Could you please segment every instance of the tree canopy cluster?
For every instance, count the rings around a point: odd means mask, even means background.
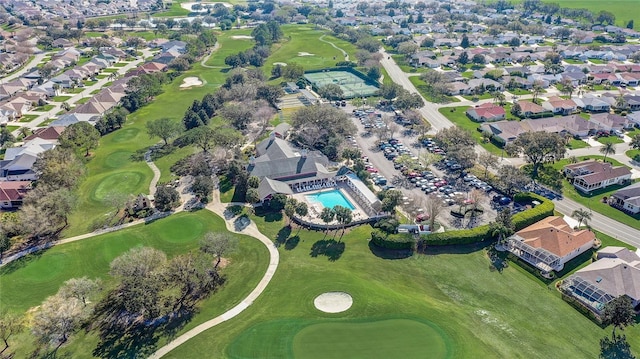
[[[293,128],[296,129],[294,140],[307,147],[319,150],[331,160],[337,160],[339,155],[338,149],[343,140],[344,136],[355,133],[356,129],[354,124],[349,120],[345,112],[328,105],[314,105],[301,108],[292,115],[291,123]]]

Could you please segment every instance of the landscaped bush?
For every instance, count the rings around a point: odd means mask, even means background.
[[[605,327],[604,326],[601,319],[594,313],[583,305],[580,301],[569,295],[568,295],[561,291],[562,293],[562,299],[588,318],[601,327]]]
[[[483,225],[476,228],[443,232],[437,233],[432,233],[422,236],[421,240],[427,245],[443,245],[470,244],[493,239],[490,230],[489,225]],[[536,200],[542,203],[534,208],[513,215],[512,222],[516,231],[517,231],[538,221],[554,214],[554,206],[552,202],[545,198],[531,193],[520,193],[515,196],[515,202],[530,202]]]
[[[398,219],[392,218],[385,218],[373,224],[373,227],[382,231],[388,234],[395,234],[397,230],[399,223]]]
[[[388,234],[382,231],[376,229],[372,231],[371,236],[371,241],[377,246],[382,248],[391,249],[412,249],[415,243],[415,239],[411,235],[405,234]]]

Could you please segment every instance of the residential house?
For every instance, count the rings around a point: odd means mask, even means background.
[[[545,273],[562,271],[566,263],[593,247],[596,234],[588,230],[573,230],[561,216],[549,216],[517,232],[508,238],[506,247],[512,253]]]
[[[59,126],[52,126],[44,128],[38,128],[34,130],[32,134],[24,138],[23,142],[28,142],[33,140],[37,138],[54,144],[57,143],[58,139],[62,133],[65,129],[65,127]]]
[[[601,316],[607,303],[621,296],[626,296],[630,298],[635,310],[639,310],[640,298],[640,257],[634,252],[626,248],[610,246],[598,251],[596,261],[577,271],[572,275],[562,281],[560,288],[564,293],[576,299],[588,309]]]
[[[571,114],[577,110],[577,106],[575,102],[571,99],[564,99],[560,97],[555,96],[548,98],[548,100],[542,103],[542,107],[553,112],[555,114],[567,115]]]
[[[0,161],[0,181],[28,181],[37,179],[37,175],[33,170],[33,166],[39,154],[55,147],[55,145],[43,139],[37,138],[26,143],[21,147],[8,148],[5,153],[4,159]]]
[[[18,207],[22,205],[23,199],[26,194],[31,188],[31,181],[6,181],[4,182],[0,182],[0,208],[5,209],[13,209]]]
[[[610,105],[606,102],[599,98],[589,95],[585,95],[581,98],[575,98],[574,101],[578,107],[584,111],[595,112],[610,112]]]
[[[524,118],[538,118],[552,115],[552,112],[537,104],[530,101],[521,100],[516,103],[519,105],[520,109],[517,113],[517,116]]]
[[[504,120],[506,114],[504,108],[500,106],[490,103],[486,103],[484,104],[469,108],[466,112],[467,116],[473,120],[477,122],[481,122],[494,121]]]
[[[574,186],[578,190],[582,192],[587,193],[614,185],[619,185],[628,182],[631,178],[631,171],[625,166],[614,167],[611,163],[605,163],[594,160],[589,160],[567,165],[563,169],[565,175]]]
[[[467,94],[471,94],[478,89],[482,90],[491,91],[504,91],[504,86],[500,83],[494,80],[486,78],[478,78],[469,80],[468,85],[466,92]]]
[[[640,183],[636,183],[629,186],[623,188],[619,190],[612,194],[609,198],[609,204],[614,207],[621,210],[631,214],[636,214],[640,213]]]
[[[561,135],[568,134],[573,136],[582,138],[587,137],[590,131],[595,129],[597,125],[592,122],[588,121],[577,115],[537,119],[534,120],[528,119],[518,121],[501,121],[484,124],[480,126],[480,130],[494,136],[495,139],[506,144],[514,140],[521,134],[525,132],[532,132],[543,131],[551,133],[557,133]]]
[[[590,120],[598,125],[597,128],[605,131],[609,131],[616,130],[621,131],[621,130],[633,127],[632,122],[625,117],[617,114],[603,113],[599,113],[597,114],[591,114]]]
[[[274,130],[272,132],[276,137],[282,139],[286,139],[289,133],[290,127],[291,127],[288,123],[284,122],[281,123],[275,126]]]

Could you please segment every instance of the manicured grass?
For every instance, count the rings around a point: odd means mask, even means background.
[[[48,111],[54,108],[56,106],[52,105],[48,104],[49,105],[40,106],[33,110],[36,111],[43,112]]]
[[[480,131],[478,131],[480,124],[473,121],[467,117],[465,111],[470,107],[466,106],[460,106],[456,107],[439,108],[439,112],[452,122],[458,127],[462,128],[470,132],[480,145],[488,151],[498,156],[502,156],[506,155],[502,149],[490,142],[486,144],[484,141]]]
[[[514,95],[520,96],[523,95],[527,95],[531,94],[531,91],[525,89],[517,88],[516,89],[510,90],[508,90],[508,92]]]
[[[490,93],[483,93],[485,94],[477,95],[478,100],[490,99],[493,98],[492,94]],[[475,96],[469,95],[463,95],[462,97],[468,100],[472,101],[474,97]]]
[[[569,64],[584,64],[584,61],[580,60],[572,59],[563,59],[563,61]]]
[[[587,120],[591,119],[590,118],[590,114],[585,112],[581,112],[580,114],[579,112],[579,116]]]
[[[214,66],[229,67],[224,63],[224,59],[228,56],[252,48],[255,43],[252,39],[233,39],[232,36],[249,36],[251,32],[251,29],[239,29],[227,31],[218,36],[219,48],[209,59],[205,64],[209,66]]]
[[[39,124],[39,127],[45,127],[52,122],[56,120],[56,118],[50,118],[44,121]],[[64,110],[60,112],[55,115],[60,115],[66,113]]]
[[[453,96],[444,96],[442,100],[436,99],[429,93],[425,82],[418,76],[413,76],[408,78],[411,82],[425,99],[426,101],[438,103],[443,103],[460,102],[460,100]]]
[[[637,156],[640,155],[640,150],[629,150],[625,152],[625,155],[631,159],[633,159]]]
[[[185,9],[180,6],[180,1],[173,1],[170,8],[164,11],[158,12],[153,14],[153,17],[176,17],[185,16],[189,15],[190,11]]]
[[[100,75],[96,75],[95,78],[98,79],[98,80],[107,78],[110,75],[102,74],[98,74]]]
[[[325,30],[316,30],[312,25],[283,25],[284,39],[279,43],[273,45],[271,55],[265,60],[264,69],[265,74],[269,75],[273,67],[273,63],[281,62],[286,63],[296,63],[302,66],[306,70],[334,67],[337,62],[344,61],[344,55],[337,49],[334,48],[329,44],[318,39],[324,34],[323,40],[332,43],[346,51],[350,56],[350,61],[355,61],[354,56],[356,50],[354,45],[346,41],[338,39],[330,35]],[[306,56],[299,56],[299,53],[308,53],[314,55]]]
[[[574,149],[585,148],[590,147],[589,144],[582,140],[578,139],[572,138],[569,142],[567,146],[568,149]]]
[[[177,214],[146,225],[141,225],[113,233],[55,247],[44,252],[29,256],[0,269],[0,283],[3,289],[3,294],[0,299],[3,308],[12,311],[23,312],[39,304],[48,296],[55,293],[63,282],[71,278],[84,276],[103,279],[103,287],[108,288],[113,285],[113,280],[108,274],[110,261],[131,248],[141,246],[149,246],[162,250],[170,257],[198,248],[200,239],[209,231],[225,231],[224,221],[207,210],[197,212]],[[179,328],[177,334],[188,330],[205,321],[218,315],[234,306],[253,289],[266,270],[269,256],[265,246],[255,239],[245,236],[237,236],[239,243],[238,249],[229,255],[229,265],[221,271],[227,280],[224,285],[199,305],[193,318],[183,327]],[[100,341],[96,333],[80,331],[70,344],[63,347],[59,353],[66,357],[81,358],[93,358],[92,352]],[[11,349],[18,351],[17,357],[25,357],[33,348],[33,340],[29,334],[25,333],[15,338],[18,343]],[[135,357],[130,351],[135,349],[126,348],[118,357]],[[160,339],[157,344],[162,345],[167,342],[167,334],[157,333]]]
[[[624,141],[620,138],[616,136],[609,136],[607,137],[600,137],[596,140],[599,142],[605,144],[609,143],[616,144],[623,143]]]
[[[159,181],[160,183],[167,182],[177,178],[177,176],[173,175],[170,170],[171,166],[175,164],[179,160],[195,152],[195,148],[188,146],[176,149],[170,154],[154,160],[154,162],[161,172],[161,175]]]
[[[19,122],[30,122],[39,117],[39,115],[35,115],[31,114],[33,115],[24,115],[20,118]]]
[[[101,72],[106,73],[114,73],[118,71],[120,69],[116,68],[106,68],[101,70],[103,71]]]
[[[588,61],[594,64],[606,64],[607,62],[607,61],[599,59],[594,59],[596,58],[590,59],[592,58],[588,59]]]
[[[119,63],[115,63],[114,62],[113,67],[119,68],[124,67],[128,64],[123,62],[117,62]]]
[[[61,95],[59,96],[54,96],[52,99],[53,101],[58,102],[63,102],[68,100],[73,96],[67,96]]]
[[[473,71],[466,71],[461,74],[461,76],[470,79],[474,78],[473,77]]]
[[[76,94],[78,94],[84,91],[84,88],[78,87],[70,89],[64,89],[65,93]]]
[[[20,126],[4,126],[6,127],[8,131],[12,132],[20,128]]]
[[[80,99],[75,102],[76,106],[77,105],[83,104],[91,100],[92,97],[84,97]]]
[[[479,248],[449,248],[433,249],[426,255],[415,255],[403,259],[397,253],[385,252],[370,246],[367,240],[370,227],[359,227],[344,236],[341,241],[332,242],[333,235],[294,229],[289,233],[283,226],[286,220],[274,213],[256,220],[262,232],[275,239],[280,232],[282,238],[292,238],[280,247],[281,261],[275,276],[263,295],[238,317],[206,331],[168,354],[166,358],[200,358],[205,351],[212,357],[244,358],[323,357],[381,357],[392,347],[404,352],[396,357],[505,358],[576,358],[597,357],[600,338],[611,332],[600,328],[563,301],[557,292],[513,265],[500,272],[490,270],[486,252]],[[323,314],[312,306],[315,296],[328,291],[346,291],[354,298],[354,304],[348,311],[337,314]],[[634,327],[624,330],[634,349],[640,344],[639,329]],[[413,330],[424,339],[419,344],[407,343],[414,335]],[[409,337],[398,339],[393,328]],[[396,345],[395,339],[403,341],[408,346]],[[363,354],[355,352],[356,348],[363,350]],[[343,349],[341,353],[333,352],[338,348]],[[432,348],[433,352],[419,352]]]
[[[97,89],[90,92],[91,95],[99,93],[101,90],[102,89]]]

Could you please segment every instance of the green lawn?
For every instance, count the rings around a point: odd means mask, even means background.
[[[109,264],[113,259],[131,248],[139,246],[150,246],[164,251],[169,257],[198,248],[200,238],[208,231],[225,231],[224,221],[207,210],[197,212],[176,214],[168,218],[97,237],[55,247],[12,263],[0,269],[0,284],[3,289],[3,294],[0,298],[0,303],[5,310],[23,312],[41,303],[46,297],[55,293],[63,282],[71,278],[85,276],[104,279],[104,288],[109,288],[114,282],[108,275]],[[225,285],[201,303],[194,316],[183,328],[178,328],[178,334],[222,313],[235,305],[251,291],[263,275],[267,267],[269,255],[264,245],[255,239],[244,236],[238,236],[239,248],[229,256],[229,265],[223,271],[227,278]],[[94,332],[86,333],[80,331],[75,339],[57,353],[64,357],[83,358],[92,358],[92,352],[100,341]],[[17,357],[26,357],[33,348],[32,338],[27,332],[14,339],[19,343],[11,348],[18,351]],[[166,343],[168,336],[159,334],[159,345]],[[134,357],[131,352],[119,356]],[[118,354],[104,356],[108,358],[115,358]]]
[[[637,156],[640,155],[640,150],[629,150],[625,152],[625,155],[631,159],[633,159]]]
[[[251,307],[234,319],[206,331],[168,354],[166,358],[201,358],[203,352],[218,358],[337,358],[414,358],[593,358],[598,356],[599,339],[611,331],[600,328],[561,299],[559,293],[513,264],[501,272],[491,271],[485,251],[478,248],[451,248],[433,249],[426,255],[415,255],[403,259],[395,253],[385,252],[370,246],[366,239],[371,227],[364,226],[353,230],[339,241],[330,234],[325,238],[323,233],[283,229],[284,221],[281,216],[271,214],[257,219],[260,230],[271,238],[289,238],[280,248],[281,259],[279,268],[266,291]],[[346,291],[354,298],[353,306],[345,312],[337,314],[324,314],[314,308],[313,301],[316,296],[327,291]],[[625,331],[633,349],[640,347],[639,328],[630,328]]]
[[[525,89],[518,88],[511,90],[509,90],[507,91],[513,95],[521,96],[522,95],[527,95],[531,94],[531,91]]]
[[[574,149],[585,148],[590,147],[589,144],[582,140],[578,139],[572,138],[569,142],[567,146],[568,149]]]
[[[611,143],[613,144],[617,144],[625,142],[620,138],[616,136],[609,136],[607,137],[600,137],[596,140],[599,142],[603,144]]]
[[[40,116],[38,115],[30,114],[32,115],[24,115],[20,118],[19,122],[30,122]]]
[[[63,95],[59,96],[55,96],[51,99],[55,102],[64,102],[70,99],[73,96],[66,96]]]
[[[119,63],[114,63],[113,66],[117,68],[125,67],[128,63],[122,62],[117,62]]]
[[[439,112],[452,122],[458,127],[462,128],[470,132],[480,145],[488,151],[498,156],[502,156],[506,155],[502,149],[490,142],[488,143],[484,142],[481,134],[478,130],[480,124],[471,120],[467,117],[465,111],[470,107],[466,106],[460,106],[456,107],[439,108]]]
[[[56,106],[48,104],[47,105],[41,106],[38,107],[33,110],[35,111],[43,112],[51,110]]]
[[[594,64],[606,64],[607,62],[607,61],[599,59],[591,58],[589,59],[588,60],[588,61]]]
[[[91,100],[92,97],[84,97],[75,102],[76,106],[77,105],[83,104]]]
[[[251,29],[237,29],[235,30],[227,31],[218,36],[219,49],[209,59],[205,64],[209,66],[214,66],[229,67],[224,63],[224,59],[228,56],[252,48],[255,43],[252,39],[233,39],[232,36],[249,36],[251,32]]]
[[[572,59],[564,59],[562,60],[569,64],[584,64],[584,61],[580,60]]]
[[[425,99],[427,101],[437,103],[443,103],[460,102],[460,100],[453,96],[445,96],[441,99],[437,99],[432,96],[429,92],[425,82],[418,76],[413,76],[408,78],[411,82]]]
[[[102,89],[97,89],[90,92],[91,95],[99,93],[101,90]]]
[[[84,88],[80,87],[76,87],[76,88],[69,89],[65,89],[64,92],[67,93],[74,94],[78,94],[84,91]]]
[[[9,132],[12,132],[20,128],[22,126],[5,126]]]
[[[490,99],[494,97],[493,96],[491,93],[483,93],[485,94],[477,95],[478,100]],[[468,100],[472,101],[474,97],[473,95],[463,95],[462,97]]]
[[[344,61],[344,56],[340,51],[334,48],[328,43],[320,41],[319,38],[324,35],[323,40],[332,43],[346,51],[350,56],[350,61],[355,61],[354,56],[356,50],[354,45],[344,40],[338,39],[330,35],[325,30],[316,30],[312,25],[283,25],[284,39],[282,42],[273,45],[271,55],[265,60],[264,69],[265,74],[269,75],[274,63],[280,62],[287,63],[293,62],[303,66],[306,70],[334,67],[337,62]],[[313,55],[300,56],[300,53],[307,53]]]
[[[190,11],[185,9],[180,6],[180,1],[174,0],[171,4],[170,8],[164,11],[158,12],[153,14],[153,17],[176,17],[185,16],[189,15]]]
[[[117,68],[106,68],[101,70],[103,71],[101,72],[106,73],[114,73],[119,71],[119,69]]]

